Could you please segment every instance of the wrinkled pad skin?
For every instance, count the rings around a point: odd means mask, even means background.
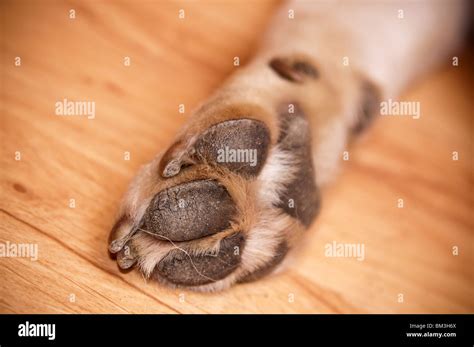
[[[236,208],[232,199],[224,186],[213,180],[196,180],[175,186],[162,191],[153,198],[147,210],[143,219],[143,228],[159,237],[161,236],[164,240],[179,241],[187,241],[200,238],[217,233],[226,229],[230,226],[230,222],[234,217],[236,213]]]
[[[248,119],[240,119],[226,121],[215,125],[209,128],[197,141],[195,145],[197,159],[203,159],[207,162],[225,167],[237,173],[247,177],[251,177],[255,176],[259,173],[263,166],[268,153],[270,141],[270,135],[268,129],[265,124],[259,121]]]
[[[230,274],[237,268],[240,263],[240,256],[244,246],[244,236],[240,233],[236,233],[221,240],[219,253],[215,254],[191,255],[179,249],[175,249],[169,252],[156,266],[154,275],[165,279],[170,282],[178,285],[193,286],[204,285],[222,279]]]

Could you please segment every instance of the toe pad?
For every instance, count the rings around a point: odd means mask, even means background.
[[[177,249],[170,251],[158,264],[155,270],[155,276],[164,278],[170,282],[180,285],[193,286],[202,285],[217,281],[227,276],[235,270],[240,262],[240,256],[244,242],[244,238],[241,233],[237,233],[225,238],[221,240],[219,252],[216,254],[211,254],[193,255],[183,250]]]

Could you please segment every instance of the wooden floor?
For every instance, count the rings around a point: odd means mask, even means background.
[[[0,313],[205,313],[209,312],[324,313],[355,313],[380,312],[423,313],[474,312],[473,143],[473,70],[465,64],[474,57],[467,53],[462,54],[459,67],[446,66],[411,88],[402,98],[421,102],[421,119],[389,117],[380,119],[369,133],[350,149],[350,160],[343,163],[341,173],[331,188],[324,192],[324,205],[306,246],[287,272],[258,282],[238,286],[222,293],[204,294],[172,290],[147,282],[136,272],[122,274],[107,253],[107,237],[121,197],[137,169],[165,147],[189,115],[189,111],[207,96],[233,69],[233,57],[238,56],[243,65],[248,60],[276,2],[260,1],[250,7],[244,2],[180,2],[122,1],[112,4],[102,1],[60,3],[54,2],[2,1],[0,12],[2,17],[1,68],[1,151],[0,242],[38,244],[40,257],[36,262],[26,258],[0,258]],[[64,99],[96,101],[96,118],[55,116],[55,103]],[[365,259],[325,257],[325,245],[332,242],[361,243],[365,245]],[[185,8],[185,20],[178,19],[178,10]],[[184,115],[178,112],[179,103],[187,107]],[[75,9],[76,19],[69,19],[69,9]],[[459,161],[452,160],[453,151],[459,152]],[[15,57],[21,57],[21,66],[15,66]],[[124,57],[130,57],[130,66],[124,66]],[[397,208],[398,199],[403,199],[404,208]],[[130,152],[130,160],[124,160],[124,152]],[[458,255],[453,255],[453,246],[458,248]]]

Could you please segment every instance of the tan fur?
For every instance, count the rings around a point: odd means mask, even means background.
[[[269,128],[272,147],[263,170],[256,180],[247,180],[227,170],[200,164],[165,179],[161,177],[159,164],[163,153],[142,168],[130,186],[119,215],[128,217],[116,231],[112,239],[124,239],[137,225],[150,201],[158,192],[181,183],[202,178],[216,179],[225,186],[236,204],[238,212],[229,229],[200,240],[184,242],[166,242],[144,233],[133,236],[131,243],[139,256],[138,263],[144,275],[149,276],[159,261],[173,248],[196,254],[218,251],[221,238],[241,231],[246,237],[239,268],[224,279],[192,289],[204,291],[212,291],[224,289],[271,260],[281,242],[286,241],[290,248],[296,248],[305,228],[297,220],[273,208],[286,184],[294,178],[299,163],[291,154],[281,152],[276,144],[280,132],[277,110],[283,104],[299,103],[309,118],[317,186],[329,182],[337,170],[338,163],[351,135],[350,130],[358,121],[363,94],[362,84],[368,81],[374,84],[383,98],[395,96],[410,81],[448,56],[459,44],[463,22],[463,4],[459,1],[446,2],[440,1],[389,1],[371,6],[355,1],[289,1],[277,13],[253,61],[233,75],[200,107],[178,135],[172,149],[166,154],[165,161],[184,155],[199,135],[211,126],[222,121],[243,118],[261,120]],[[267,65],[273,57],[306,60],[319,70],[319,78],[293,84],[282,78]],[[396,18],[400,9],[404,10],[405,19]],[[288,10],[294,10],[295,19],[288,19]],[[349,66],[342,65],[343,57],[349,57]]]

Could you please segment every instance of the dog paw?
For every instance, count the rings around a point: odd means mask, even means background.
[[[318,213],[319,199],[311,156],[311,138],[308,122],[302,110],[295,104],[281,104],[270,117],[263,117],[255,107],[254,114],[236,106],[199,117],[185,129],[176,142],[164,153],[142,168],[132,183],[122,205],[120,216],[110,234],[109,251],[115,255],[120,268],[127,269],[137,266],[146,277],[165,284],[207,291],[224,289],[235,283],[257,279],[275,270]]]

